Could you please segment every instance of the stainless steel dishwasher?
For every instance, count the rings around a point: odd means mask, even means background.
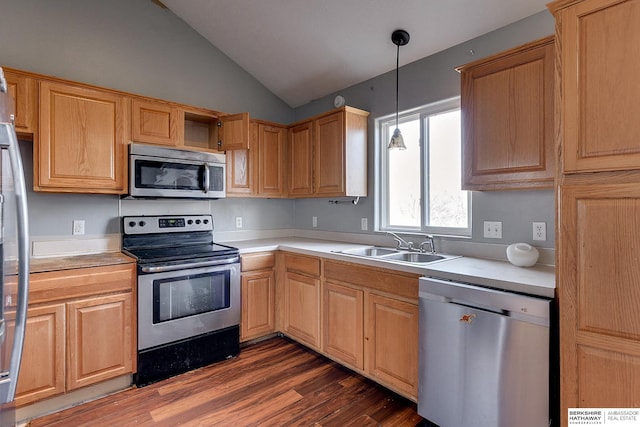
[[[549,423],[549,364],[551,300],[432,278],[420,278],[419,293],[419,319],[420,325],[418,413],[431,422],[443,427],[547,427]]]

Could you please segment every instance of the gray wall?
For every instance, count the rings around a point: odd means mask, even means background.
[[[16,68],[140,94],[228,112],[248,111],[254,117],[286,124],[331,109],[334,94],[293,110],[169,11],[158,7],[149,0],[120,0],[98,1],[74,0],[0,0],[0,64]],[[210,204],[219,231],[235,230],[234,216],[244,216],[244,230],[261,230],[291,228],[312,229],[311,216],[318,216],[318,230],[360,232],[360,218],[368,218],[370,233],[374,223],[374,118],[393,113],[395,93],[395,72],[390,72],[338,92],[347,98],[347,104],[370,111],[369,195],[356,206],[349,204],[331,205],[327,199],[311,200],[288,200],[234,199],[218,200]],[[403,67],[400,72],[400,109],[407,109],[459,94],[459,75],[453,69],[459,65],[552,33],[554,21],[549,12],[542,12],[527,19]],[[473,241],[496,243],[531,241],[531,221],[547,221],[548,242],[538,246],[553,247],[554,200],[552,191],[473,193]],[[31,232],[35,236],[70,235],[72,219],[86,219],[86,234],[116,233],[119,229],[117,218],[124,203],[116,196],[47,194],[29,192]],[[481,237],[483,220],[503,221],[503,240],[486,240]],[[148,209],[145,203],[127,202],[125,212]],[[32,150],[29,142],[21,142],[23,156],[30,159]],[[31,164],[27,161],[27,174],[31,176]]]
[[[0,64],[6,66],[134,93],[232,113],[248,111],[252,117],[289,124],[294,118],[293,110],[245,71],[168,10],[156,6],[149,0],[119,0],[97,1],[75,0],[0,0]],[[86,235],[119,233],[120,199],[116,196],[37,193],[28,191],[31,236],[71,236],[73,219],[85,219]],[[244,229],[277,229],[290,227],[293,222],[293,201],[228,199],[211,202],[211,209],[215,216],[218,230],[235,230],[232,216],[244,216]],[[32,147],[29,141],[21,141],[21,146],[29,188],[32,188]],[[146,203],[127,202],[130,214],[134,206],[141,214],[153,211]],[[184,202],[174,202],[173,212],[180,209]]]
[[[428,57],[401,67],[399,74],[400,85],[399,108],[405,110],[460,95],[460,79],[455,67],[554,33],[555,21],[549,12],[544,11],[515,23]],[[369,123],[369,153],[368,157],[369,177],[368,197],[360,201],[358,205],[333,205],[328,203],[328,199],[297,200],[295,204],[296,228],[312,228],[311,216],[318,216],[318,229],[323,230],[360,232],[360,218],[368,218],[369,229],[372,229],[375,213],[374,163],[375,159],[375,119],[395,112],[395,70],[394,70],[295,109],[296,121],[332,109],[335,95],[340,94],[345,97],[347,104],[371,112]],[[480,242],[509,244],[522,241],[532,243],[532,221],[547,222],[547,242],[535,242],[536,246],[553,248],[555,244],[554,229],[554,195],[552,190],[544,191],[476,192],[472,195],[473,241]],[[486,239],[482,237],[484,220],[503,222],[503,239]]]

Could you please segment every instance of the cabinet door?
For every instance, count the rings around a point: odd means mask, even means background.
[[[554,73],[554,37],[543,39],[465,66],[461,68],[461,106],[463,114],[463,188],[470,190],[496,190],[516,188],[552,188],[555,174],[554,130]]]
[[[242,309],[241,328],[241,342],[266,335],[275,331],[275,274],[273,270],[248,273],[242,273],[241,286]]]
[[[284,328],[285,332],[314,348],[319,348],[320,344],[320,283],[319,279],[298,274],[287,271],[285,274],[285,313]]]
[[[22,405],[63,393],[65,389],[65,315],[64,304],[55,304],[28,309],[22,358],[15,398],[16,405]],[[7,335],[13,335],[15,324],[15,312],[7,312]],[[7,353],[4,360],[9,360]]]
[[[123,293],[75,301],[67,303],[67,341],[69,346],[67,356],[67,390],[75,389],[121,375],[132,372],[132,293]]]
[[[285,159],[285,148],[286,136],[285,129],[281,127],[262,124],[260,124],[258,131],[258,169],[259,173],[258,178],[258,190],[260,195],[272,197],[283,197],[286,195],[285,184],[285,173],[284,169]]]
[[[314,155],[315,159],[314,164],[314,189],[317,196],[339,196],[344,195],[345,189],[344,179],[345,169],[344,138],[344,113],[342,111],[320,118],[314,121]]]
[[[218,148],[222,151],[245,149],[249,149],[250,129],[249,113],[241,113],[239,114],[229,115],[221,117],[219,121],[220,124]]]
[[[122,194],[126,192],[126,146],[129,140],[128,99],[118,94],[86,87],[43,81],[40,84],[40,143],[34,146],[34,171],[35,189],[43,191]]]
[[[559,259],[558,271],[561,381],[561,414],[567,414],[567,409],[574,407],[640,407],[640,289],[637,284],[640,273],[640,258],[637,253],[640,246],[640,176],[636,173],[635,182],[599,184],[586,182],[582,185],[560,187],[560,228],[562,237],[558,242],[557,252],[563,254]]]
[[[376,294],[369,294],[366,317],[367,321],[365,341],[366,349],[365,361],[366,365],[365,370],[372,376],[389,385],[417,398],[418,382],[418,306]]]
[[[14,123],[17,132],[29,133],[33,134],[36,126],[36,81],[32,78],[22,74],[13,72],[8,70],[4,70],[4,74],[7,81],[8,92],[14,100]]]
[[[637,41],[640,37],[640,8],[636,0],[588,0],[576,3],[556,14],[561,44],[561,79],[562,95],[560,99],[561,117],[561,133],[565,172],[636,169],[640,168],[640,121],[636,119],[640,116],[638,76],[640,72],[640,58]]]
[[[352,366],[362,370],[364,366],[364,345],[363,314],[364,308],[363,291],[328,282],[323,285],[323,351]]]
[[[313,163],[312,122],[310,121],[290,128],[289,133],[289,195],[294,197],[309,196],[313,195]]]
[[[132,101],[132,136],[134,141],[173,146],[177,144],[180,124],[179,119],[180,115],[177,107],[164,103],[134,98]]]
[[[238,196],[249,196],[257,194],[257,177],[258,173],[257,166],[257,156],[259,133],[259,127],[257,123],[251,121],[250,128],[250,149],[226,150],[226,157],[227,179],[227,196],[231,197]]]

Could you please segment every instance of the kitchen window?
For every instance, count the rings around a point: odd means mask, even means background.
[[[378,139],[378,205],[377,220],[378,229],[382,231],[416,232],[425,233],[471,236],[471,201],[470,192],[461,190],[461,121],[460,98],[454,98],[399,113],[399,127],[405,142],[406,150],[388,150],[387,145],[396,126],[395,115],[376,119],[376,128]]]

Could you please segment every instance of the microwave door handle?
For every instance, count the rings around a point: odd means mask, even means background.
[[[206,162],[204,165],[204,192],[205,194],[209,192],[210,184],[210,170],[209,166]]]

